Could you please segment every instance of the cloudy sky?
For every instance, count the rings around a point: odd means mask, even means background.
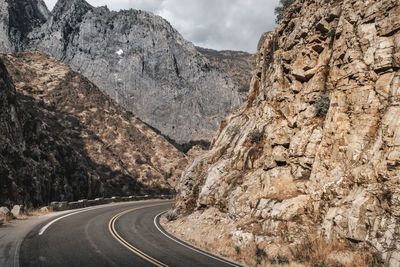
[[[262,33],[276,27],[275,22],[274,9],[278,4],[280,0],[85,0],[94,6],[102,6],[107,5],[109,9],[116,10],[134,8],[149,11],[161,16],[166,19],[188,40],[199,46],[221,50],[241,50],[251,52],[255,52],[258,40]],[[52,9],[57,0],[45,0],[48,7]]]

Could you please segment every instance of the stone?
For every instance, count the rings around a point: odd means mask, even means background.
[[[46,206],[41,208],[40,209],[40,213],[45,214],[49,213],[51,209],[51,208]]]
[[[14,205],[11,211],[11,212],[14,217],[18,217],[24,214],[24,206],[22,205]]]

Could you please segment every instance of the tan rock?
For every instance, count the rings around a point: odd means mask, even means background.
[[[270,248],[277,247],[282,251],[312,236],[319,236],[329,243],[337,239],[345,243],[354,243],[354,251],[332,251],[324,256],[325,263],[333,264],[342,255],[365,258],[370,253],[379,252],[384,262],[376,264],[395,266],[399,263],[400,216],[400,73],[398,67],[400,57],[399,10],[400,2],[395,0],[363,1],[359,0],[343,1],[307,1],[294,1],[282,23],[275,31],[265,36],[258,52],[257,72],[261,77],[254,75],[249,101],[243,108],[226,119],[207,156],[200,158],[185,173],[179,185],[176,209],[189,214],[201,208],[204,212],[218,208],[220,218],[230,218],[224,223],[217,223],[218,227],[236,228],[231,232],[235,244],[251,244],[267,243]],[[316,117],[315,106],[321,94],[329,95],[330,103],[326,116]],[[255,129],[262,130],[263,136],[259,142],[249,142],[247,137]],[[240,124],[240,133],[228,135],[226,129]],[[181,218],[188,223],[195,223],[200,217],[189,217]],[[192,193],[192,199],[186,196],[192,189],[200,194]],[[369,252],[362,251],[361,247],[368,248]],[[189,206],[195,202],[197,206]]]

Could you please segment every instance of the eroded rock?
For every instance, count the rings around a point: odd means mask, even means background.
[[[215,138],[210,152],[193,163],[179,183],[176,210],[180,212],[184,225],[208,219],[197,214],[219,208],[218,218],[229,218],[228,222],[217,222],[218,227],[234,228],[230,241],[237,245],[262,248],[266,251],[292,251],[285,255],[296,259],[296,246],[313,238],[325,240],[318,244],[341,242],[348,243],[350,249],[345,252],[332,250],[329,257],[320,255],[316,261],[333,264],[340,264],[335,258],[342,254],[349,258],[359,259],[379,265],[398,266],[400,232],[399,205],[400,166],[399,161],[400,150],[399,69],[398,65],[400,6],[399,1],[295,1],[289,9],[280,26],[273,32],[264,35],[259,46],[257,66],[246,105],[225,120]],[[315,107],[322,94],[330,99],[326,116],[317,116]],[[256,128],[264,134],[258,142],[249,142],[248,138]],[[250,258],[232,253],[233,258],[246,260],[246,264],[253,264]],[[194,232],[191,239],[206,246],[201,238],[193,238]],[[240,132],[227,131],[240,125]],[[207,241],[222,245],[226,240]],[[206,191],[207,201],[202,200]]]

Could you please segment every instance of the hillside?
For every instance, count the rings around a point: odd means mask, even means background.
[[[31,205],[47,204],[51,201],[87,199],[103,196],[124,195],[166,192],[172,190],[186,163],[186,157],[166,140],[117,104],[84,77],[73,71],[69,67],[42,53],[36,52],[27,52],[14,55],[5,55],[0,58],[5,65],[1,65],[2,81],[1,88],[2,92],[1,131],[0,147],[2,151],[0,159],[1,186],[0,203],[7,204],[17,203]]]
[[[264,35],[258,52],[257,69],[252,79],[250,93],[246,105],[222,122],[218,133],[214,138],[210,152],[198,158],[184,173],[178,185],[178,194],[174,211],[180,216],[177,220],[166,225],[173,233],[202,247],[251,265],[262,265],[290,263],[299,266],[400,266],[400,260],[400,114],[400,92],[399,88],[400,66],[400,1],[363,1],[359,0],[321,1],[296,1],[287,9],[281,25],[274,31]]]
[[[151,13],[137,10],[110,11],[105,7],[93,7],[84,0],[59,0],[50,14],[40,0],[4,0],[6,9],[0,10],[0,17],[5,18],[0,33],[6,44],[0,47],[0,52],[28,51],[37,50],[42,51],[67,64],[74,70],[82,74],[113,98],[116,102],[142,120],[181,145],[195,141],[204,141],[209,142],[217,129],[221,120],[240,106],[242,102],[236,86],[224,71],[210,64],[209,60],[196,50],[193,44],[187,41],[164,19]],[[24,18],[22,24],[15,20],[7,19],[15,17]],[[21,38],[14,38],[14,31]]]

